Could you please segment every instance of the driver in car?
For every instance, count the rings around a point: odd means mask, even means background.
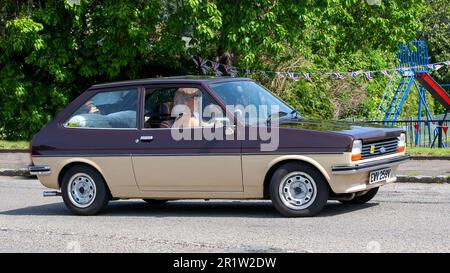
[[[176,117],[173,127],[177,128],[181,128],[198,127],[200,123],[199,113],[198,108],[198,103],[201,96],[199,89],[195,88],[179,88],[176,92],[174,98],[174,107],[172,111],[172,115]]]

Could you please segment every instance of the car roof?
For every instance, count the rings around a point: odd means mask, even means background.
[[[184,76],[165,77],[142,79],[113,82],[98,84],[92,86],[87,90],[95,90],[99,89],[117,87],[135,85],[163,84],[172,83],[176,84],[183,83],[213,83],[220,82],[249,80],[251,81],[253,80],[249,78],[233,77],[225,77],[203,76],[197,76],[188,75]]]

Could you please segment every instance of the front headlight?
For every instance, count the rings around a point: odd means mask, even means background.
[[[351,154],[351,159],[352,161],[356,161],[361,160],[362,146],[362,141],[360,140],[354,140],[353,143]]]
[[[405,152],[406,148],[406,134],[404,133],[402,133],[398,138],[397,152]]]

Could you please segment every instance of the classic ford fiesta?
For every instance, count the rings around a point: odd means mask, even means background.
[[[313,216],[320,212],[329,200],[335,199],[348,204],[359,204],[367,202],[375,196],[380,186],[394,181],[398,165],[407,159],[405,132],[400,128],[365,127],[347,123],[307,120],[294,109],[251,79],[239,78],[186,76],[128,81],[94,85],[77,98],[33,137],[31,148],[32,163],[29,174],[37,176],[43,186],[57,190],[44,192],[44,196],[62,196],[64,203],[74,214],[91,215],[101,212],[110,200],[125,199],[142,199],[154,205],[177,199],[270,199],[277,211],[288,217]]]

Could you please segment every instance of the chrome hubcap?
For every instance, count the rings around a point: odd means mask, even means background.
[[[69,197],[70,201],[76,206],[80,208],[84,208],[91,205],[95,199],[96,193],[96,187],[93,179],[89,175],[82,173],[78,173],[71,177],[70,182],[68,185],[68,189]]]
[[[280,184],[279,190],[279,194],[283,204],[292,209],[297,210],[304,209],[308,207],[312,204],[316,197],[317,192],[316,188],[316,184],[314,180],[307,174],[302,172],[292,172],[285,176]]]

